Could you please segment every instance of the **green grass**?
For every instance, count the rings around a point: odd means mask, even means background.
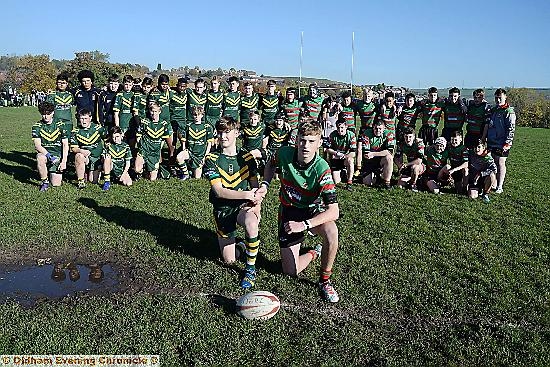
[[[342,302],[331,306],[320,300],[314,285],[318,267],[310,266],[298,280],[281,274],[276,233],[277,190],[272,188],[263,208],[260,236],[262,243],[258,264],[261,273],[256,288],[276,293],[284,304],[280,312],[268,322],[244,321],[207,295],[235,298],[242,294],[238,287],[240,266],[224,266],[219,259],[208,195],[209,185],[205,180],[141,182],[130,188],[115,186],[108,194],[91,185],[79,192],[73,183],[64,183],[62,187],[39,194],[30,131],[32,123],[40,118],[33,108],[0,108],[0,264],[31,263],[39,258],[113,261],[126,269],[126,292],[108,295],[84,295],[40,303],[30,310],[13,303],[0,305],[0,354],[99,354],[159,353],[165,366],[202,365],[550,365],[550,169],[550,158],[547,153],[550,131],[519,128],[509,161],[505,192],[487,204],[451,194],[439,196],[396,190],[385,192],[358,186],[354,192],[339,191],[342,218],[338,221],[340,246],[333,278]]]

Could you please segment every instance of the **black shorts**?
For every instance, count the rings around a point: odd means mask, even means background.
[[[490,176],[488,176],[482,177],[480,173],[481,172],[471,172],[470,171],[468,180],[469,188],[470,189],[474,189],[480,191],[484,189],[484,183],[487,178],[491,179],[490,178]],[[477,181],[476,183],[476,179],[477,177]]]
[[[372,173],[378,174],[382,172],[381,161],[382,157],[374,157],[370,159],[364,159],[362,165],[361,169],[361,173],[365,175],[368,175]]]
[[[490,150],[492,156],[503,157],[508,157],[509,155],[510,150],[506,150],[505,152],[502,148],[491,147],[487,148]]]
[[[452,174],[453,181],[457,182],[461,182],[463,180],[464,176],[464,169],[457,171],[453,173]]]
[[[344,169],[345,167],[345,159],[331,159],[330,162],[330,167],[332,171],[339,171]]]
[[[306,235],[306,231],[298,233],[287,234],[284,228],[283,224],[289,221],[303,222],[312,218],[320,212],[315,208],[304,208],[288,207],[281,205],[279,209],[279,226],[278,230],[279,244],[280,248],[287,248],[303,242]]]

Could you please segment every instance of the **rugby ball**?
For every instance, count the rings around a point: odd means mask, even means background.
[[[255,319],[264,320],[270,319],[272,317],[277,313],[280,307],[280,302],[277,296],[267,291],[256,291],[245,294],[236,300],[236,308],[237,314],[246,319],[251,320]]]

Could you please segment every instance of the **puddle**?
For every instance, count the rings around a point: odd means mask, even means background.
[[[117,291],[118,285],[117,273],[110,264],[94,264],[90,265],[72,264],[49,264],[41,266],[28,266],[16,270],[0,271],[0,303],[11,299],[25,306],[32,306],[41,298],[56,299],[76,294],[89,292],[110,293]]]

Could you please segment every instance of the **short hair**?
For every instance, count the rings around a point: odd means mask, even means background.
[[[240,123],[232,117],[230,116],[222,116],[216,123],[216,131],[220,132],[234,130],[239,130],[240,128]]]
[[[92,113],[91,110],[90,110],[86,108],[83,108],[78,111],[78,116],[90,115],[91,117]]]
[[[123,134],[123,132],[120,126],[114,126],[109,129],[109,135],[111,138],[116,134]]]
[[[369,87],[365,87],[364,89],[363,87],[363,92],[364,94],[368,94],[369,92],[373,92],[373,90]]]
[[[119,75],[115,73],[114,73],[110,75],[108,79],[108,82],[118,82],[119,80]]]
[[[286,91],[286,94],[293,93],[291,94],[296,94],[296,89],[292,87],[290,89],[289,87]]]
[[[151,101],[149,104],[148,110],[152,110],[154,108],[159,108],[159,109],[161,108],[159,103],[156,101]]]
[[[346,91],[343,92],[341,96],[342,98],[346,98],[351,97],[351,92],[346,90]]]
[[[475,97],[477,95],[481,95],[483,98],[485,95],[485,91],[482,89],[480,88],[473,91],[473,96]]]
[[[385,99],[390,98],[390,97],[394,99],[395,99],[395,94],[392,92],[386,92],[384,98]]]
[[[416,135],[414,129],[410,127],[406,127],[403,131],[403,135],[409,135],[411,134]]]
[[[230,78],[229,76],[228,83],[230,83],[234,81],[238,83],[239,83],[239,79],[235,76],[231,76]]]
[[[132,83],[134,82],[134,78],[130,75],[125,75],[123,78],[123,83],[132,82]]]
[[[178,78],[177,82],[178,86],[180,84],[187,84],[188,80],[188,79],[184,77],[180,77],[181,78]]]
[[[286,120],[286,117],[284,112],[282,111],[278,111],[275,116],[274,119],[277,120],[279,119]]]
[[[250,119],[255,115],[260,116],[260,114],[258,110],[254,109],[250,111],[249,111],[248,115]]]
[[[412,93],[408,93],[407,95],[406,93],[405,100],[408,100],[410,98],[416,99],[414,94]]]
[[[438,93],[438,89],[435,87],[431,87],[428,89],[428,93]]]
[[[460,89],[456,87],[454,87],[449,90],[449,94],[451,94],[458,93],[460,96]]]
[[[462,131],[460,130],[455,130],[451,132],[450,137],[462,137],[463,135]]]
[[[158,85],[160,85],[162,83],[169,83],[169,76],[166,74],[160,74],[158,78]]]
[[[507,93],[505,89],[503,88],[498,88],[495,92],[494,94],[495,96],[500,95],[506,95]]]
[[[148,77],[144,77],[144,78],[141,84],[143,85],[141,86],[148,85],[153,85],[153,81],[152,78]]]
[[[274,86],[276,85],[276,81],[272,79],[267,81],[267,85],[269,86],[273,85]]]
[[[319,135],[319,137],[322,133],[322,130],[321,125],[315,122],[305,122],[298,127],[298,135],[302,136],[315,135]]]
[[[253,86],[253,85],[250,81],[246,81],[243,85],[245,87],[249,86]]]
[[[336,120],[336,125],[338,125],[345,124],[347,127],[347,123],[345,119],[345,118],[338,117],[337,122]]]
[[[215,76],[212,76],[211,81],[211,83],[215,81],[218,81],[219,83],[220,79],[217,75],[213,75]]]
[[[95,78],[93,72],[89,70],[81,70],[77,75],[78,80],[81,81],[83,80],[81,79],[87,78],[91,79],[92,83],[93,83]]]
[[[480,145],[483,145],[485,147],[487,146],[485,140],[481,139],[477,139],[475,142],[474,148],[475,147],[476,147]]]
[[[134,79],[134,83],[136,84],[140,84],[142,82],[141,78],[137,77],[135,78]]]
[[[201,78],[197,78],[194,83],[195,87],[196,86],[201,83],[204,84],[205,84],[205,83],[204,79]]]
[[[38,105],[38,111],[39,111],[41,115],[48,115],[54,112],[55,110],[55,105],[49,102],[45,101]]]
[[[193,105],[191,109],[192,113],[194,114],[198,113],[202,115],[204,115],[204,107],[200,105]]]
[[[374,121],[372,125],[373,127],[383,125],[385,125],[385,121],[383,119],[379,119],[375,121]]]
[[[56,81],[68,81],[69,79],[68,74],[64,72],[63,72],[59,74],[58,74],[56,78]]]

